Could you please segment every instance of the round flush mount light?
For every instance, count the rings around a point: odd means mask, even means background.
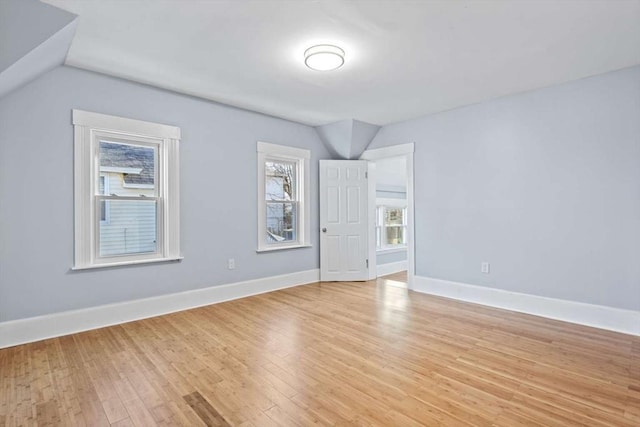
[[[332,45],[316,45],[309,48],[304,52],[305,64],[311,69],[319,71],[327,71],[334,70],[340,67],[344,64],[344,60],[345,52],[339,47]]]

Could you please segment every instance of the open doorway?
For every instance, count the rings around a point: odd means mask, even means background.
[[[375,197],[376,211],[375,216],[376,238],[376,261],[378,277],[400,272],[406,271],[408,267],[407,260],[407,183],[406,160],[405,156],[400,156],[375,160],[375,178],[376,192]]]
[[[411,288],[415,269],[414,246],[413,169],[413,144],[404,144],[377,149],[366,150],[360,158],[369,161],[369,223],[370,227],[369,242],[369,257],[370,261],[369,280],[388,275],[406,275],[407,285]]]

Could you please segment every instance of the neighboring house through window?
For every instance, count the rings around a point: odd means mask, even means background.
[[[106,138],[99,142],[100,173],[105,175],[109,191],[98,193],[100,210],[110,219],[101,224],[99,231],[99,255],[103,257],[130,254],[155,252],[157,248],[157,203],[151,203],[148,199],[156,196],[156,179],[157,147],[109,142]],[[127,198],[126,201],[112,200],[112,197]]]
[[[75,263],[74,268],[79,269],[113,265],[179,259],[179,222],[178,149],[180,130],[176,127],[74,110],[73,121],[75,128]]]
[[[265,251],[310,246],[309,192],[309,167],[310,151],[303,149],[261,142],[257,143],[258,162],[258,251]]]

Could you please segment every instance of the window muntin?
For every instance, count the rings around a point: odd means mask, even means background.
[[[75,143],[75,209],[76,213],[75,240],[75,269],[143,262],[180,259],[179,244],[179,212],[178,159],[179,129],[175,127],[81,111],[74,109]]]
[[[305,246],[309,246],[309,205],[308,174],[310,152],[306,150],[266,143],[258,142],[258,153],[258,251],[265,251]]]

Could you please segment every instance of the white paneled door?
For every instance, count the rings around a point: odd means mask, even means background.
[[[320,160],[320,246],[321,250],[320,269],[320,277],[322,281],[360,281],[368,279],[368,210],[367,197],[368,193],[367,178],[368,162],[357,160]]]

